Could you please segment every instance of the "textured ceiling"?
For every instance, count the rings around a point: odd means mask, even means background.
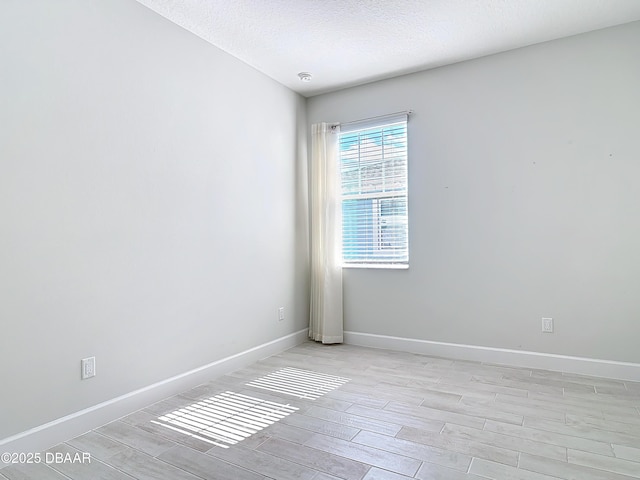
[[[297,92],[309,96],[371,81],[452,63],[632,21],[640,20],[640,0],[288,0],[138,0],[139,2]],[[314,78],[308,83],[300,82],[298,72],[311,72]]]

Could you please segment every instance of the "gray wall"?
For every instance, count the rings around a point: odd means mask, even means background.
[[[0,439],[307,327],[306,126],[306,100],[132,0],[8,1],[0,2]],[[80,381],[80,358],[97,356],[97,377]],[[286,321],[278,323],[277,307],[286,308]]]
[[[409,124],[410,268],[406,271],[345,269],[344,274],[345,330],[437,341],[636,362],[640,362],[640,56],[640,24],[638,22],[311,98],[308,104],[309,123],[324,121],[346,121],[414,108]],[[555,334],[541,334],[541,318],[547,316],[555,318]]]

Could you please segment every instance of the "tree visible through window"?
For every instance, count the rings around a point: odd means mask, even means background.
[[[406,115],[399,119],[388,120],[382,124],[357,130],[342,129],[340,136],[340,161],[342,185],[342,211],[343,219],[342,232],[344,264],[364,264],[374,266],[399,265],[408,265],[407,152],[407,128]]]

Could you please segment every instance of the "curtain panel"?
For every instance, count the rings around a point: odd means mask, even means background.
[[[310,229],[311,269],[310,318],[309,337],[323,343],[343,343],[343,317],[341,227],[342,219],[341,208],[341,187],[338,156],[339,126],[323,123],[312,125],[310,179]]]

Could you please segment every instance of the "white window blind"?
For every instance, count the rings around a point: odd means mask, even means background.
[[[407,188],[407,114],[397,116],[385,118],[376,122],[356,123],[341,126],[340,141],[340,159],[342,190],[342,212],[343,218],[342,233],[343,261],[344,265],[391,266],[408,266],[408,213]]]

